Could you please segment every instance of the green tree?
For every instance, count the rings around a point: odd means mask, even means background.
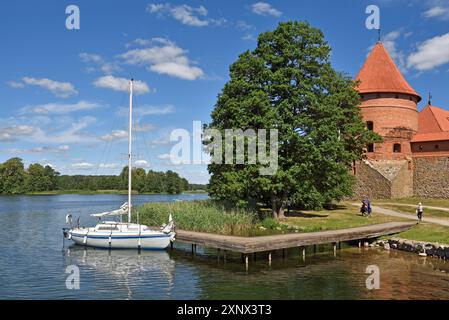
[[[318,208],[352,193],[354,180],[348,171],[353,162],[361,157],[364,146],[377,137],[365,128],[359,109],[360,98],[355,88],[355,83],[348,77],[335,71],[330,64],[331,49],[320,30],[312,27],[308,23],[293,21],[279,24],[276,30],[259,35],[257,49],[244,52],[230,68],[230,81],[225,84],[212,113],[212,121],[207,127],[220,130],[224,136],[224,129],[278,129],[279,139],[278,170],[273,176],[262,176],[259,171],[261,164],[252,165],[212,164],[208,167],[211,177],[209,190],[213,198],[244,204],[262,202],[270,206],[274,218],[284,217],[284,208],[290,203],[307,208]]]
[[[25,183],[25,187],[28,192],[37,192],[46,191],[50,190],[51,185],[51,181],[45,169],[42,165],[35,163],[37,164],[32,164],[28,167],[26,179]]]
[[[17,158],[12,158],[4,162],[2,166],[2,173],[1,177],[3,186],[3,193],[10,194],[19,194],[25,192],[25,186],[24,182],[26,177],[26,174],[22,160],[23,159]]]
[[[133,170],[132,181],[132,186],[133,190],[137,190],[140,193],[145,192],[146,182],[146,175],[147,175],[144,169],[140,168],[137,168]]]

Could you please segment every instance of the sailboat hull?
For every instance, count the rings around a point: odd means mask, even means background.
[[[116,234],[112,233],[107,234],[105,233],[91,232],[84,230],[70,230],[68,233],[68,238],[74,241],[78,245],[100,248],[111,249],[131,249],[154,250],[164,250],[169,246],[171,241],[174,241],[175,234],[173,232],[166,234],[162,232],[153,231],[151,232],[145,232],[140,234],[136,233],[129,233],[117,232]]]

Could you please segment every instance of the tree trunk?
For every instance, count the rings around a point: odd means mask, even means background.
[[[272,213],[272,218],[274,219],[278,219],[278,215],[277,202],[273,194],[271,197]]]
[[[285,212],[285,208],[284,204],[282,204],[279,209],[278,212],[278,218],[280,219],[284,219],[286,218],[284,212]]]

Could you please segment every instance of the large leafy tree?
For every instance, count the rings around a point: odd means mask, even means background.
[[[10,194],[19,194],[25,191],[25,186],[24,182],[26,177],[26,174],[22,160],[23,159],[17,158],[11,158],[2,164],[1,177],[0,177],[2,181],[3,193]]]
[[[367,143],[376,139],[374,134],[365,129],[358,107],[360,100],[353,81],[348,77],[334,70],[330,62],[331,47],[325,40],[322,32],[305,22],[293,21],[279,24],[276,30],[260,34],[256,50],[244,52],[230,68],[230,79],[223,89],[212,113],[212,122],[208,125],[208,129],[219,129],[224,136],[224,129],[277,129],[279,138],[278,169],[274,175],[261,175],[259,170],[262,165],[212,164],[208,168],[211,175],[209,190],[213,198],[244,204],[260,202],[270,206],[274,217],[283,217],[285,208],[289,204],[310,208],[317,208],[351,194],[354,182],[349,170],[353,162],[360,158]]]

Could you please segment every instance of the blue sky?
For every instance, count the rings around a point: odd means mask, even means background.
[[[333,49],[332,60],[336,69],[354,77],[367,56],[368,50],[377,40],[377,32],[365,29],[366,7],[371,4],[379,5],[381,12],[381,25],[384,43],[413,87],[424,97],[431,91],[434,105],[449,109],[449,0],[402,0],[362,1],[358,0],[268,1],[175,1],[170,2],[85,0],[71,1],[2,1],[0,11],[1,70],[0,75],[0,163],[13,156],[22,157],[26,165],[32,162],[51,165],[63,174],[117,174],[126,163],[126,116],[123,109],[128,106],[125,79],[132,77],[137,79],[136,111],[137,133],[134,162],[147,169],[177,171],[192,182],[206,183],[208,179],[206,165],[172,165],[166,158],[172,146],[169,141],[169,133],[176,128],[192,129],[192,120],[208,122],[218,94],[227,80],[229,65],[244,51],[255,47],[258,34],[275,28],[280,21],[305,20],[322,30]],[[80,30],[67,30],[65,9],[72,3],[80,8]]]

